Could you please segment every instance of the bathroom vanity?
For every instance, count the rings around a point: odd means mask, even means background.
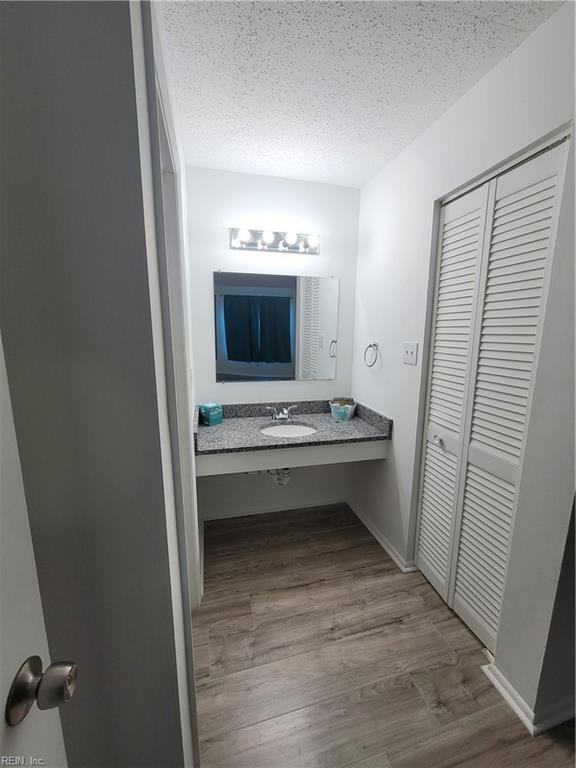
[[[357,405],[355,416],[348,421],[338,422],[333,419],[328,401],[305,401],[298,403],[289,420],[272,421],[268,409],[272,407],[282,409],[294,403],[268,403],[224,405],[224,423],[209,427],[198,424],[198,409],[195,415],[196,476],[219,475],[273,469],[382,459],[386,457],[387,443],[392,434],[392,420],[360,404]]]

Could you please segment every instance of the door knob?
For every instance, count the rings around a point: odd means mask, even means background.
[[[443,439],[440,435],[436,434],[434,434],[433,439],[434,444],[438,445],[442,445],[443,441]]]
[[[60,661],[52,664],[46,669],[39,682],[36,695],[37,704],[39,709],[44,710],[54,708],[68,702],[74,693],[78,671],[78,665],[72,662]]]
[[[18,725],[26,716],[36,700],[39,709],[44,710],[57,707],[69,701],[75,691],[78,668],[77,663],[62,661],[53,663],[42,674],[42,662],[39,656],[31,656],[22,664],[13,681],[9,692],[5,710],[5,719],[8,725],[13,726]]]

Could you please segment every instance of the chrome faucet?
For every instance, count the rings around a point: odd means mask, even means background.
[[[291,411],[296,409],[298,405],[292,405],[287,407],[282,408],[279,412],[277,408],[271,406],[267,406],[266,409],[272,412],[272,419],[275,421],[288,420],[290,419]]]

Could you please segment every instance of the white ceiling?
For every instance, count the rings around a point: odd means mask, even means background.
[[[355,186],[361,186],[512,50],[562,4],[553,2],[494,2],[483,0],[462,0],[458,2],[350,2],[329,1],[267,2],[193,0],[162,3],[170,70],[187,163],[206,167]]]

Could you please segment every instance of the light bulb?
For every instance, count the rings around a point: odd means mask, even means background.
[[[274,232],[270,231],[271,230],[267,230],[262,232],[262,241],[267,245],[271,245],[274,241],[275,237]]]
[[[318,247],[319,245],[319,236],[316,234],[312,234],[307,237],[309,247],[314,249]]]
[[[298,239],[297,233],[289,232],[285,234],[285,238],[284,239],[287,245],[291,246],[295,245]]]
[[[248,242],[252,239],[250,230],[245,229],[240,229],[238,232],[238,239],[239,241],[244,243]]]

